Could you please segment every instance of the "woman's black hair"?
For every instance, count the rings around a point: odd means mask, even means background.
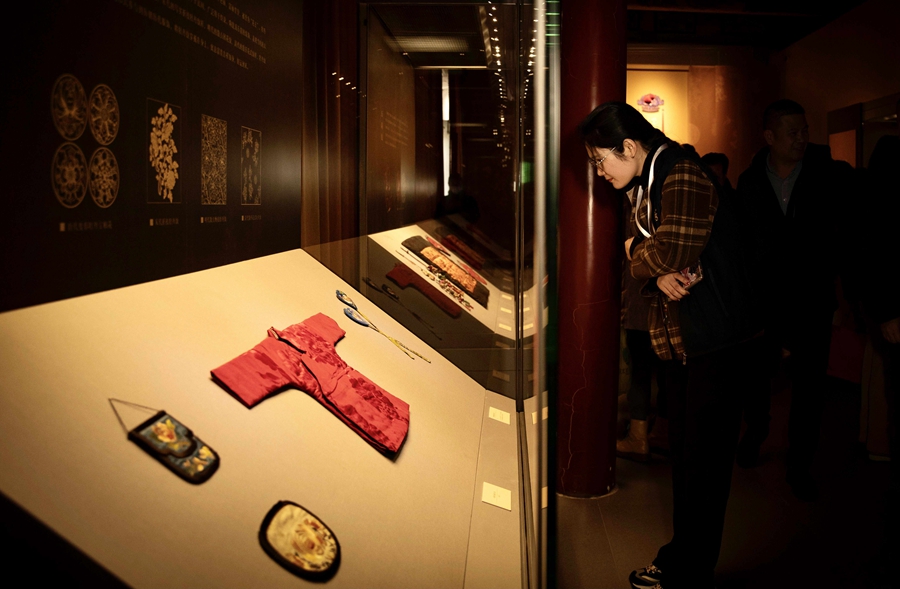
[[[591,147],[615,149],[622,153],[624,140],[629,138],[640,143],[643,147],[651,151],[667,140],[666,136],[659,130],[654,127],[634,107],[622,102],[606,102],[594,109],[582,122],[579,126],[579,131],[585,144]]]

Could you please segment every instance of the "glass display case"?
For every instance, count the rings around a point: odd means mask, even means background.
[[[520,566],[527,586],[545,586],[548,486],[546,354],[543,344],[550,318],[547,296],[552,290],[547,260],[548,200],[555,199],[554,176],[547,164],[554,154],[551,109],[553,103],[553,53],[558,32],[558,3],[504,2],[375,2],[359,5],[359,83],[346,84],[341,71],[322,71],[321,75],[357,92],[359,120],[359,237],[305,246],[306,250],[354,286],[371,301],[490,392],[514,400],[517,428],[516,456],[522,505]]]

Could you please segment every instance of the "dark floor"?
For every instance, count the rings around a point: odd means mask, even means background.
[[[783,477],[790,387],[776,385],[772,400],[772,431],[762,450],[762,464],[752,470],[735,466],[717,575],[718,589],[841,588],[864,588],[863,576],[875,555],[881,538],[889,462],[871,460],[859,441],[859,387],[838,379],[829,379],[820,445],[813,473],[820,484],[821,500],[805,504],[794,498]],[[670,468],[664,457],[655,455],[652,463],[644,464],[618,459],[616,492],[598,499],[558,498],[558,588],[563,589],[628,589],[628,573],[651,562],[660,546],[669,541],[672,533]]]

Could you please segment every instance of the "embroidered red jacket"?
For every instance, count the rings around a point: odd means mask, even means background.
[[[336,353],[335,344],[346,334],[332,318],[320,313],[283,330],[269,329],[267,338],[253,348],[221,366],[211,371],[213,379],[247,406],[251,407],[286,387],[293,386],[311,395],[364,439],[381,452],[394,454],[400,449],[408,431],[409,421],[409,405],[386,391],[344,362]]]

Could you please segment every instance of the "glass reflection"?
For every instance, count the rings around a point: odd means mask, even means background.
[[[519,450],[518,457],[525,540],[522,567],[529,586],[543,586],[545,509],[547,505],[546,446],[547,400],[543,380],[535,375],[535,336],[546,317],[544,267],[537,273],[534,265],[545,249],[534,227],[538,178],[547,179],[534,163],[541,148],[535,139],[548,136],[536,127],[535,99],[544,89],[535,87],[538,58],[542,54],[544,5],[459,2],[442,4],[367,3],[361,22],[359,70],[359,238],[305,248],[368,298],[489,391],[515,399]]]
[[[522,126],[519,121],[524,110],[519,67],[521,5],[467,4],[434,5],[371,4],[368,8],[366,26],[366,90],[361,197],[361,233],[368,236],[360,262],[362,292],[490,391],[521,399],[522,338],[532,334],[534,321],[523,321],[519,296],[531,263],[520,265],[532,231],[526,225],[524,194],[531,190],[530,166],[522,166]]]

